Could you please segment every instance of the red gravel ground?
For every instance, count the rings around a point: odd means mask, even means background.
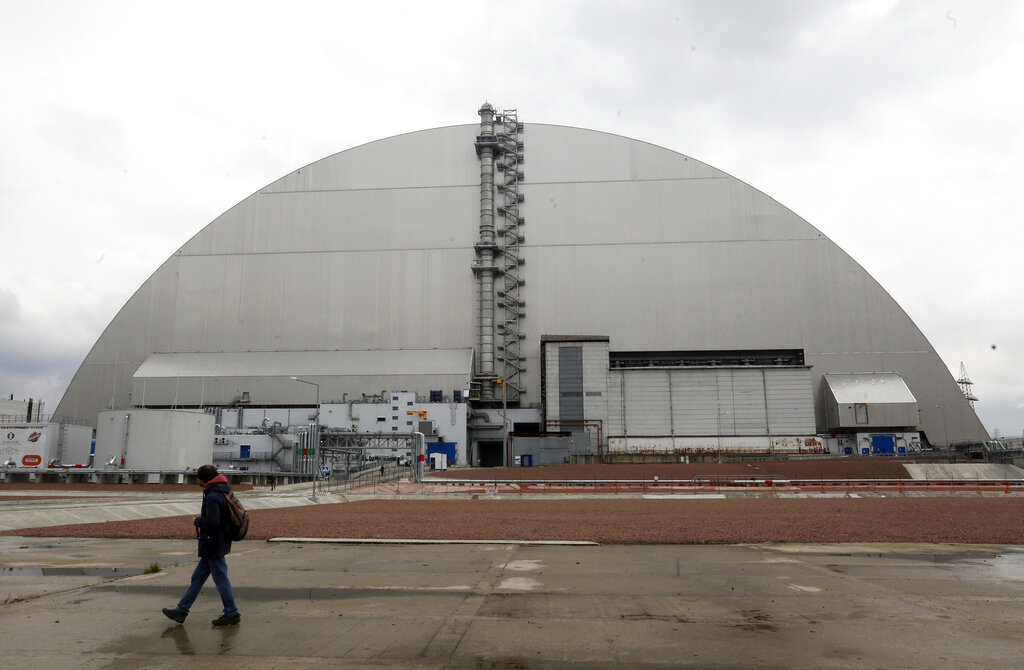
[[[1024,544],[1024,497],[962,497],[816,498],[806,499],[747,498],[674,500],[610,499],[592,500],[382,500],[251,511],[250,540],[264,540],[271,537],[518,540],[588,540],[603,543],[668,543],[672,544],[784,542],[788,543],[895,542]],[[180,517],[15,530],[0,534],[51,537],[163,538],[194,539],[191,517]]]
[[[848,498],[780,498],[769,496],[721,499],[647,500],[632,498],[583,500],[554,497],[548,500],[449,500],[379,500],[250,511],[252,541],[278,537],[513,540],[588,540],[602,543],[907,542],[1024,544],[1024,497],[974,495],[930,497],[903,496]],[[659,480],[690,479],[699,475],[734,475],[773,476],[788,479],[910,479],[900,459],[854,458],[738,463],[580,465],[492,469],[456,469],[429,475],[457,479],[566,479]],[[190,515],[166,518],[13,530],[0,535],[120,538],[195,538]],[[0,484],[0,496],[6,490],[164,491],[195,492],[198,510],[199,492],[195,485],[110,485]]]

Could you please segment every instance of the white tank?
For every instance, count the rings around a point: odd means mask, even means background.
[[[96,437],[96,455],[94,466],[98,469],[112,467],[136,470],[182,470],[187,467],[195,468],[211,462],[215,420],[213,416],[202,411],[183,410],[128,409],[103,411],[99,413]]]
[[[59,459],[60,463],[84,466],[88,463],[92,431],[89,427],[66,424],[10,422],[0,424],[0,465],[15,468],[33,468],[46,469],[51,461]]]

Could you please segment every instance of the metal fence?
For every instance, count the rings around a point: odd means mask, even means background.
[[[411,469],[408,465],[399,465],[394,459],[385,461],[369,461],[353,464],[345,464],[339,461],[335,461],[334,467],[329,469],[328,475],[318,480],[317,485],[318,490],[327,493],[346,493],[360,487],[366,487],[410,479]]]

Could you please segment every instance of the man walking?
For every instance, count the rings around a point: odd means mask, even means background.
[[[223,605],[223,614],[212,622],[214,627],[237,625],[240,621],[240,615],[234,602],[231,584],[228,578],[225,556],[230,553],[231,543],[227,528],[230,517],[226,495],[231,489],[226,478],[218,473],[213,465],[202,465],[197,472],[198,483],[204,487],[201,513],[193,519],[197,532],[199,561],[192,575],[190,585],[176,607],[162,609],[163,614],[178,623],[183,623],[208,577],[212,575]]]

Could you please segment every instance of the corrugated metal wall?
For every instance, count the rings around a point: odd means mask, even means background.
[[[811,376],[811,369],[777,370],[766,369],[765,372],[771,383],[767,385],[767,400],[769,424],[772,429],[772,435],[808,435],[816,433]]]
[[[611,435],[810,435],[815,433],[814,413],[810,370],[805,368],[700,368],[696,369],[634,369],[612,370],[609,376],[607,433]]]

